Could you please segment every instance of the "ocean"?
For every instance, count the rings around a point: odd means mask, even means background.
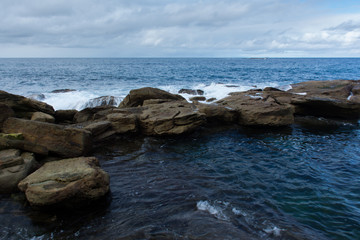
[[[290,127],[270,129],[233,126],[221,126],[200,129],[188,135],[164,138],[137,136],[124,136],[94,151],[103,169],[109,173],[111,180],[111,192],[103,203],[85,210],[81,209],[72,212],[56,211],[41,211],[28,206],[22,194],[0,195],[0,239],[350,239],[360,239],[360,129],[358,121],[345,121],[317,119],[318,125],[295,124]],[[53,105],[55,109],[82,109],[94,99],[103,96],[114,96],[117,104],[133,89],[151,86],[175,93],[183,88],[204,90],[204,97],[221,99],[231,92],[271,86],[286,90],[290,84],[309,80],[360,79],[360,58],[302,59],[228,59],[188,58],[172,59],[156,58],[122,59],[0,59],[0,90],[38,99]],[[51,91],[70,88],[75,91],[56,93]],[[182,94],[187,100],[190,95]]]

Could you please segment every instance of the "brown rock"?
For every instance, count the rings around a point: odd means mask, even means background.
[[[292,85],[292,89],[288,91],[297,94],[302,94],[302,98],[292,99],[291,103],[296,107],[296,114],[301,115],[307,115],[325,117],[331,117],[347,119],[358,119],[360,116],[360,100],[358,88],[359,88],[360,81],[340,80],[333,80],[331,81],[314,81],[304,82]]]
[[[31,118],[32,121],[38,121],[42,122],[53,123],[55,122],[55,118],[52,116],[48,114],[40,112],[37,112],[33,113],[33,114]]]
[[[150,99],[159,99],[180,100],[184,100],[184,98],[179,95],[172,94],[162,90],[154,88],[149,87],[145,87],[147,88],[144,88],[132,90],[130,92],[120,104],[119,107],[123,108],[128,107],[133,107],[142,106],[144,101]]]
[[[21,153],[21,151],[16,149],[10,149],[6,150],[0,151],[0,193],[8,193],[13,192],[18,190],[17,187],[18,183],[31,173],[38,165],[32,153]]]
[[[204,95],[204,91],[199,89],[196,90],[192,89],[180,89],[178,93],[182,94],[197,95]]]
[[[52,115],[54,115],[54,111],[53,107],[43,102],[23,97],[23,96],[16,95],[8,93],[4,91],[0,91],[0,103],[4,104],[10,107],[15,112],[15,116],[17,117],[30,119],[33,113],[36,112],[43,112]]]
[[[137,126],[137,117],[135,114],[129,113],[123,112],[125,113],[118,112],[120,113],[114,113],[107,115],[107,119],[111,122],[112,127],[117,133],[121,133],[136,132],[138,127]]]
[[[205,114],[208,123],[224,123],[228,124],[237,123],[238,116],[237,115],[237,111],[235,111],[223,106],[215,104],[211,104],[195,103],[196,106],[199,110],[199,112]]]
[[[99,135],[103,133],[111,127],[111,122],[107,121],[102,121],[98,122],[95,122],[90,124],[83,128],[91,132],[93,136],[95,136]]]
[[[8,106],[8,105],[0,103],[0,131],[1,131],[3,123],[6,122],[4,121],[10,117],[16,116],[15,115],[14,111]]]
[[[0,136],[0,150],[8,149],[12,149],[14,148],[35,153],[42,155],[48,155],[48,150],[46,147],[38,145],[35,143],[23,140],[15,139],[7,137]]]
[[[238,122],[240,125],[253,126],[284,126],[292,124],[294,121],[294,117],[293,115],[294,111],[293,107],[289,104],[280,102],[273,96],[271,94],[260,91],[250,91],[245,92],[233,93],[228,97],[221,100],[217,102],[219,104],[229,108],[230,109],[238,112]]]
[[[73,122],[74,118],[75,115],[78,111],[74,109],[70,109],[72,110],[59,110],[55,111],[55,118],[57,123],[69,123]]]
[[[190,101],[206,101],[206,97],[200,96],[196,96],[198,97],[194,97],[190,98]]]
[[[90,132],[84,130],[72,128],[65,128],[64,126],[53,124],[34,121],[20,119],[14,118],[10,118],[5,121],[3,129],[5,133],[19,132],[23,134],[24,140],[38,146],[46,148],[48,151],[64,157],[75,157],[84,155],[88,153],[91,149],[91,143]]]
[[[54,205],[71,206],[85,202],[96,200],[105,195],[109,190],[109,175],[99,167],[98,160],[94,157],[80,157],[45,163],[42,167],[27,177],[18,184],[19,189],[25,193],[27,199],[32,206],[49,206]]]
[[[148,104],[144,107],[142,112],[139,117],[140,128],[144,134],[149,135],[173,135],[182,134],[194,130],[205,123],[205,118],[204,114],[200,113],[194,106],[190,104],[185,101],[172,101],[159,104]]]
[[[64,93],[76,91],[75,89],[58,89],[51,91],[51,93]]]
[[[91,108],[87,108],[80,111],[76,113],[74,117],[74,121],[77,123],[81,123],[83,122],[97,120],[96,116],[99,112],[108,111],[112,111],[110,110],[114,108],[113,107],[107,106],[98,106],[100,107]]]

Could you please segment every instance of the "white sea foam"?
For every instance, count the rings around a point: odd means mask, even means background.
[[[248,215],[243,211],[234,207],[233,206],[232,211],[235,215],[241,215],[245,217]]]
[[[294,93],[297,95],[306,96],[308,94],[305,92],[301,92],[303,93]]]
[[[93,98],[100,97],[96,95],[95,94],[83,91],[72,91],[74,92],[56,93],[47,93],[43,95],[45,95],[45,99],[43,101],[53,106],[55,110],[66,109],[72,109],[81,110],[86,103],[91,99]]]
[[[281,231],[283,231],[283,229],[281,229],[276,226],[271,226],[273,227],[269,227],[265,229],[264,228],[264,232],[268,233],[266,234],[271,234],[277,237],[280,237],[281,235]]]
[[[197,202],[197,209],[201,211],[205,211],[209,213],[217,218],[221,220],[228,220],[228,217],[223,213],[223,209],[221,207],[214,204],[212,205],[207,201],[201,201]]]

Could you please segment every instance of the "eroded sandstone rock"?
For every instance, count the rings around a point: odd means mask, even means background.
[[[47,149],[48,151],[60,156],[67,157],[74,157],[86,155],[91,149],[92,144],[90,132],[81,129],[71,128],[67,128],[64,126],[53,124],[35,121],[13,118],[9,118],[4,122],[3,131],[6,133],[12,133],[17,132],[23,135],[25,142],[29,142],[36,146]],[[29,149],[32,153],[37,151]]]
[[[21,181],[18,185],[19,189],[25,193],[27,199],[32,206],[44,206],[59,205],[70,206],[85,202],[93,201],[98,199],[105,195],[109,190],[109,177],[107,173],[99,167],[98,160],[94,157],[81,157],[77,158],[65,159],[46,163],[36,171]]]
[[[145,102],[142,112],[139,117],[139,122],[142,133],[146,135],[174,135],[186,133],[194,130],[205,123],[206,121],[205,115],[199,112],[195,106],[184,101],[168,101],[170,102],[159,103]]]
[[[251,126],[284,126],[292,124],[294,121],[294,107],[287,103],[280,102],[273,96],[268,92],[250,90],[250,91],[234,93],[230,96],[223,99],[217,102],[218,104],[237,112],[238,118],[238,122],[240,125]]]

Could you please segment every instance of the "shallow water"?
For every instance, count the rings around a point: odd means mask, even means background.
[[[114,143],[98,150],[95,155],[100,159],[101,165],[111,176],[111,192],[103,204],[91,207],[90,210],[66,213],[62,212],[40,212],[30,209],[22,199],[15,201],[3,195],[0,202],[0,219],[2,226],[0,237],[8,239],[205,239],[358,239],[360,235],[360,161],[359,138],[360,130],[357,123],[349,123],[337,122],[337,125],[312,128],[296,125],[288,128],[276,129],[228,128],[207,130],[203,129],[192,134],[175,138],[131,137],[120,138]]]

